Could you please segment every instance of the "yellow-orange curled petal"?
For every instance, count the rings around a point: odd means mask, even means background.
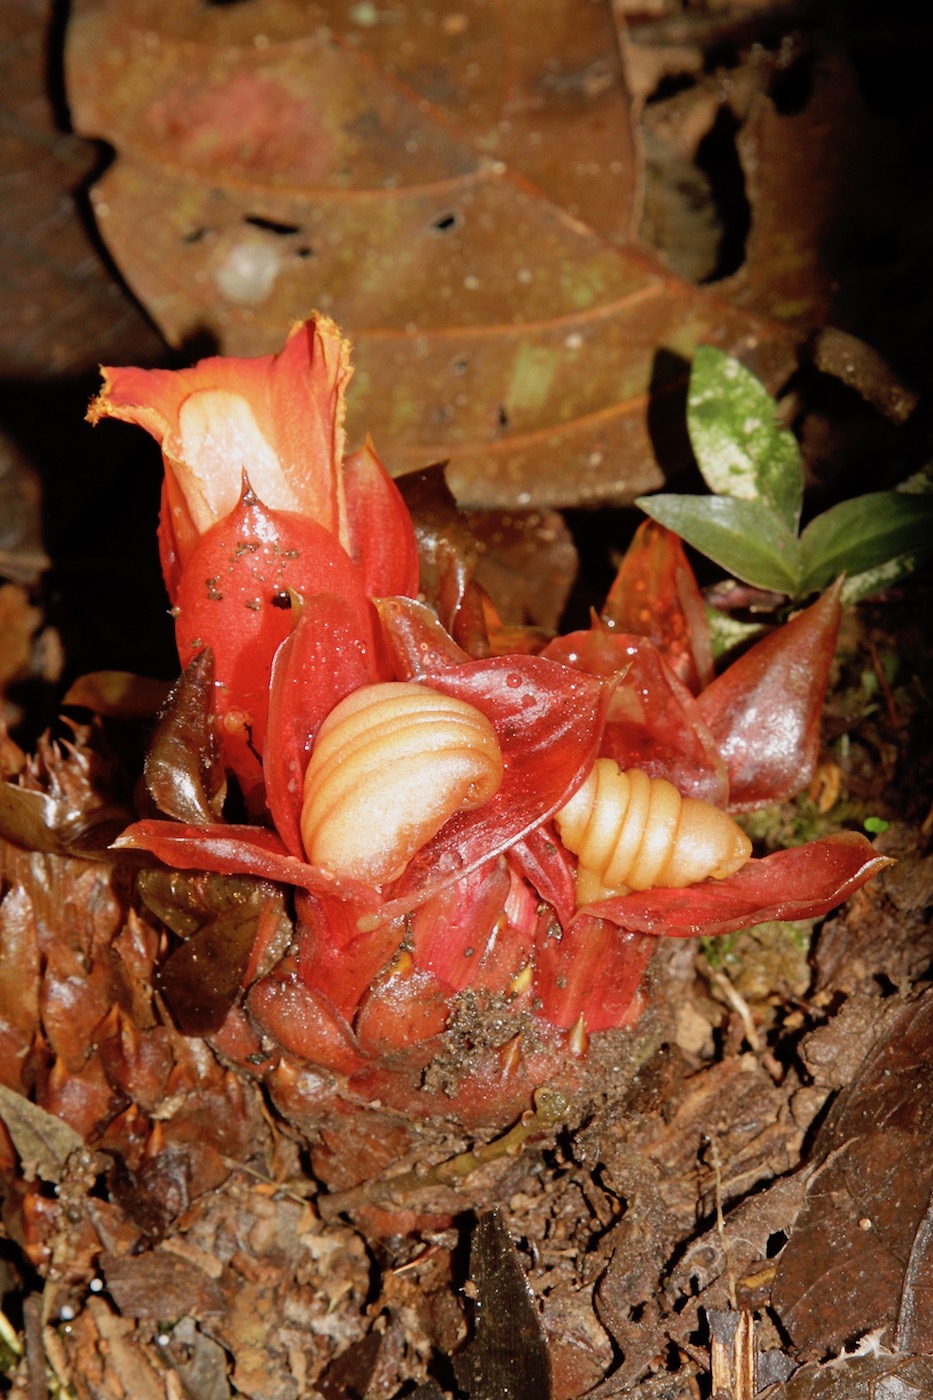
[[[576,905],[592,904],[604,900],[622,896],[632,892],[629,885],[608,886],[604,883],[599,874],[583,864],[578,864],[576,883]]]
[[[578,853],[583,864],[597,870],[606,870],[616,848],[619,830],[624,822],[630,806],[631,788],[627,775],[611,765],[598,761],[594,767],[596,786],[585,830],[585,842]]]
[[[751,856],[752,843],[730,815],[712,805],[695,798],[683,798],[678,835],[662,883],[674,887],[681,887],[709,877],[721,879],[735,873]]]
[[[710,878],[723,878],[739,869],[751,855],[751,842],[730,816],[703,800],[682,797],[675,787],[664,779],[652,779],[638,768],[622,772],[611,758],[599,758],[578,793],[554,816],[563,844],[578,857],[577,896],[581,904],[635,890],[663,887],[681,887]]]
[[[581,786],[561,809],[555,814],[555,822],[564,845],[575,854],[579,854],[584,845],[590,814],[594,803],[597,784],[598,760]]]
[[[629,784],[629,804],[618,834],[612,856],[603,873],[604,882],[610,886],[629,884],[629,874],[635,862],[649,816],[651,792],[651,780],[641,769],[626,770],[625,776]],[[613,768],[618,768],[611,760],[599,760],[611,764]],[[609,781],[608,771],[605,780]]]
[[[665,877],[677,841],[682,808],[682,796],[671,783],[663,779],[651,780],[649,806],[642,837],[625,881],[633,890],[646,890],[668,882]]]
[[[388,682],[359,689],[338,704],[321,726],[306,773],[301,820],[302,838],[308,860],[337,874],[379,885],[397,876],[420,847],[433,837],[456,811],[476,808],[492,798],[502,781],[503,761],[495,730],[486,717],[469,704],[413,682]]]

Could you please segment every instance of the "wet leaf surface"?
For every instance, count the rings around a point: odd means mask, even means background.
[[[177,871],[143,871],[138,878],[141,896],[148,907],[183,940],[164,960],[158,972],[158,985],[179,1028],[187,1035],[205,1035],[219,1029],[241,986],[263,921],[274,926],[282,915],[282,898],[274,886],[242,876],[187,875]]]
[[[220,763],[212,722],[211,698],[214,685],[213,655],[208,647],[193,658],[178,682],[172,689],[158,715],[147,752],[144,770],[145,781],[151,797],[161,812],[181,822],[206,826],[220,815],[226,788],[225,774]]]
[[[570,532],[556,511],[461,511],[447,485],[441,465],[399,477],[397,484],[414,519],[419,551],[420,591],[449,625],[459,599],[461,612],[455,638],[470,655],[486,654],[490,645],[494,652],[538,650],[559,625],[580,562]],[[478,584],[488,596],[485,600],[470,591],[470,583]]]
[[[880,1330],[888,1344],[898,1351],[924,1353],[933,1348],[933,1292],[929,1286],[933,1264],[933,1108],[933,1000],[928,993],[902,1010],[833,1107],[815,1143],[816,1170],[808,1187],[807,1202],[779,1266],[772,1296],[783,1322],[801,1351],[836,1351],[862,1336]]]
[[[159,985],[180,1027],[186,1034],[203,1035],[219,1029],[237,994],[256,938],[259,910],[237,903],[228,911],[217,916],[172,952],[160,970]]]
[[[105,858],[106,847],[124,826],[128,809],[114,793],[94,795],[82,781],[82,774],[75,783],[67,782],[67,768],[62,768],[66,781],[60,788],[42,792],[21,782],[0,782],[0,837],[29,851],[57,854],[83,855],[89,858]]]
[[[5,194],[0,222],[8,296],[0,341],[0,372],[6,378],[49,377],[94,369],[105,352],[115,357],[159,354],[162,346],[146,319],[108,272],[78,217],[72,193],[97,163],[93,147],[61,129],[48,96],[48,52],[51,12],[41,0],[17,0],[5,9],[0,24],[0,48],[7,77],[3,122],[2,169]]]
[[[44,794],[25,790],[10,783],[4,783],[0,789],[0,821],[3,837],[27,849],[42,851],[60,851],[64,845],[54,832],[55,818],[60,816],[60,810],[54,801]]]

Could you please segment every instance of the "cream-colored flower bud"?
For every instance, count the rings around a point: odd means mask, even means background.
[[[397,877],[418,850],[435,835],[454,813],[479,807],[496,793],[503,777],[503,759],[492,723],[475,707],[414,682],[388,682],[359,688],[339,703],[321,725],[306,773],[301,820],[302,839],[309,861],[340,875],[379,885]]]

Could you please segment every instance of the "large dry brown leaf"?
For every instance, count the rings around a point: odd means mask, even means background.
[[[800,1350],[833,1351],[877,1329],[886,1329],[885,1340],[901,1352],[929,1354],[933,1347],[933,994],[928,993],[897,1014],[851,1085],[841,1094],[819,1134],[814,1152],[823,1165],[811,1177],[807,1201],[779,1265],[771,1297],[782,1323]]]
[[[893,166],[897,150],[896,134],[867,110],[854,69],[840,52],[831,52],[815,65],[813,95],[799,112],[780,114],[771,98],[757,95],[737,143],[754,214],[743,268],[722,288],[742,305],[765,314],[864,329],[867,305],[878,296],[879,269],[865,277],[866,250],[893,240],[902,213],[903,197],[899,192]]]
[[[0,59],[4,76],[4,100],[0,122],[0,175],[3,191],[0,226],[5,292],[0,347],[0,374],[43,377],[92,369],[102,356],[131,355],[150,359],[159,352],[159,340],[100,260],[77,216],[71,192],[88,176],[96,159],[92,147],[56,129],[47,89],[51,61],[48,55],[51,6],[44,0],[14,0],[0,9]]]
[[[119,156],[95,191],[102,234],[135,291],[175,345],[206,332],[227,353],[252,354],[278,348],[285,324],[315,307],[334,315],[354,341],[357,372],[351,394],[351,438],[372,427],[394,473],[449,455],[451,484],[461,501],[477,504],[561,504],[626,499],[662,483],[647,422],[659,351],[688,357],[701,339],[737,354],[773,385],[792,367],[793,334],[674,278],[649,252],[626,240],[636,210],[637,160],[610,5],[569,0],[487,5],[471,0],[456,8],[338,3],[301,8],[290,0],[258,0],[194,8],[182,0],[84,0],[76,6],[67,55],[70,95],[77,127],[114,142]]]
[[[768,1392],[769,1400],[921,1400],[933,1392],[933,1359],[874,1351],[869,1343],[858,1354],[841,1356],[827,1363],[803,1367],[783,1386]]]

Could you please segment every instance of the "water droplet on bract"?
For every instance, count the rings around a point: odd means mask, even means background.
[[[518,688],[522,683],[522,676],[516,673],[511,673],[507,676],[506,681],[507,685],[512,688]]]

